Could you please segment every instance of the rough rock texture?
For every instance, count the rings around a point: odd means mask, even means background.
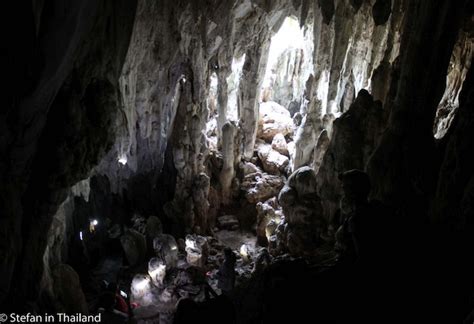
[[[372,97],[366,90],[361,90],[358,95],[356,100],[347,111],[339,118],[334,121],[334,126],[333,135],[325,154],[317,176],[318,180],[318,189],[325,208],[325,216],[329,219],[333,216],[338,206],[341,195],[341,190],[338,175],[343,172],[353,169],[357,169],[364,170],[371,155],[376,148],[378,144],[385,127],[385,114],[380,102],[374,102]]]
[[[276,228],[281,221],[282,212],[275,198],[262,202],[257,203],[256,207],[257,211],[257,243],[262,246],[268,246],[268,240],[274,233]]]
[[[313,169],[314,169],[316,174],[318,174],[319,169],[323,161],[324,156],[329,146],[330,142],[330,141],[327,130],[323,130],[320,134],[317,140],[317,143],[314,149],[313,165]]]
[[[186,235],[186,259],[189,264],[195,266],[200,267],[204,267],[207,261],[209,254],[209,246],[206,238],[198,235]]]
[[[285,155],[285,156],[289,156],[288,146],[285,138],[283,134],[279,133],[275,135],[272,141],[272,149],[273,149],[279,153]]]
[[[468,71],[471,65],[474,52],[474,33],[471,29],[469,33],[469,28],[467,24],[459,32],[458,38],[453,50],[447,76],[445,92],[439,104],[434,125],[434,134],[435,138],[442,138],[448,130],[459,106],[459,98],[461,90]]]
[[[250,174],[255,173],[260,173],[263,171],[251,162],[242,162],[239,166],[242,172],[244,177]]]
[[[317,193],[316,175],[310,167],[302,167],[294,172],[289,178],[288,182],[279,194],[278,200],[283,209],[285,217],[285,222],[287,223],[285,244],[291,254],[298,255],[311,255],[314,248],[321,244],[322,240],[321,235],[327,230],[320,199]]]
[[[286,156],[281,154],[272,148],[272,145],[264,143],[257,144],[257,153],[260,160],[263,166],[264,171],[274,175],[279,175],[286,170],[289,163],[289,158]]]
[[[459,110],[453,122],[453,129],[447,135],[446,149],[444,153],[432,208],[432,221],[437,223],[448,224],[453,227],[459,229],[465,228],[468,224],[472,225],[474,215],[473,192],[474,174],[472,168],[474,161],[473,133],[474,115],[473,105],[474,101],[474,68],[470,67],[466,80],[463,85],[459,100],[460,104]]]
[[[258,101],[260,97],[260,90],[263,79],[263,71],[265,70],[269,47],[269,32],[266,25],[263,30],[257,31],[256,35],[259,35],[259,42],[256,42],[246,53],[242,76],[239,89],[238,98],[239,115],[241,119],[241,123],[243,132],[243,158],[250,159],[253,155],[253,149],[255,142],[258,127],[259,115]]]
[[[120,99],[118,92],[118,80],[129,41],[136,1],[73,1],[66,6],[60,1],[40,2],[33,8],[27,2],[13,6],[11,13],[22,34],[10,36],[7,61],[11,63],[6,72],[10,80],[6,104],[8,108],[0,116],[2,126],[0,146],[2,183],[0,209],[2,210],[0,244],[2,255],[0,263],[0,304],[5,305],[5,297],[17,308],[26,308],[25,299],[34,303],[38,295],[42,274],[43,256],[47,243],[46,235],[57,207],[66,197],[64,190],[86,177],[91,169],[109,148],[113,138],[113,130],[106,127],[113,122],[113,113],[118,110]],[[9,288],[11,283],[15,283],[14,289]]]
[[[68,314],[74,314],[78,313],[86,315],[90,312],[89,311],[84,294],[82,290],[78,274],[75,271],[71,266],[64,264],[59,264],[53,269],[52,274],[54,281],[53,289],[58,299],[59,303],[56,310]]]
[[[281,176],[270,175],[266,173],[253,173],[244,177],[241,186],[241,190],[243,190],[246,198],[249,203],[254,204],[264,201],[272,197],[276,196],[284,185],[284,180]]]
[[[144,235],[130,228],[120,239],[126,257],[128,262],[131,266],[135,266],[139,264],[145,260],[146,253],[147,249],[146,240]]]
[[[219,180],[222,188],[221,197],[222,195],[223,204],[228,204],[232,197],[232,193],[231,188],[232,182],[235,177],[236,173],[236,167],[240,161],[240,156],[239,152],[240,148],[240,144],[238,127],[232,122],[228,122],[224,124],[222,131],[222,144],[223,166],[220,175]]]
[[[271,143],[275,135],[280,134],[285,136],[293,131],[293,121],[288,110],[284,107],[280,105],[275,102],[262,102],[260,105],[260,114],[259,116],[257,138],[263,139],[268,142]]]
[[[373,196],[390,206],[401,215],[411,218],[409,214],[421,221],[427,217],[428,203],[434,191],[436,178],[436,151],[432,131],[436,109],[442,97],[446,81],[446,74],[462,15],[464,2],[457,3],[443,1],[435,4],[426,2],[417,6],[410,4],[405,18],[407,22],[402,33],[404,37],[401,46],[403,53],[401,57],[399,78],[392,83],[392,88],[397,89],[394,99],[387,108],[391,112],[387,128],[380,138],[379,143],[368,164],[367,169],[373,185]],[[440,27],[433,33],[432,25]],[[445,10],[439,10],[442,6]]]
[[[174,237],[168,234],[162,234],[154,238],[153,243],[153,248],[156,255],[169,267],[175,267],[177,263],[178,259],[178,245]]]
[[[76,202],[76,198],[80,197],[87,201],[89,200],[90,190],[90,184],[88,179],[78,183],[74,186],[66,199],[59,207],[54,217],[50,228],[48,232],[48,243],[43,258],[44,268],[41,285],[41,289],[42,293],[48,296],[48,302],[58,305],[60,302],[54,290],[55,282],[53,276],[53,270],[67,260],[70,256],[70,252],[69,245],[73,242],[78,239],[76,229],[73,223],[77,223]]]
[[[134,201],[142,200],[136,191],[144,191],[149,198],[145,211],[150,214],[159,213],[163,207],[169,222],[179,236],[190,232],[201,208],[194,197],[192,188],[198,179],[211,149],[222,145],[221,127],[229,120],[240,120],[243,140],[243,152],[248,160],[253,155],[261,80],[265,69],[268,41],[272,28],[278,28],[286,14],[296,9],[291,4],[280,1],[253,4],[247,1],[225,1],[213,4],[199,4],[195,2],[161,0],[139,2],[131,42],[120,80],[120,88],[125,106],[116,126],[118,134],[114,147],[95,171],[110,177],[114,193],[127,189],[127,199]],[[217,108],[217,140],[205,136],[209,116],[215,116]],[[234,71],[234,60],[244,56],[242,72]],[[233,101],[238,102],[238,113],[234,113]],[[224,187],[228,189],[229,177],[225,177]],[[234,79],[241,77],[236,86]],[[210,206],[216,210],[219,206]]]
[[[195,179],[192,194],[195,206],[195,210],[194,231],[199,234],[203,234],[208,231],[209,227],[209,223],[208,216],[210,205],[208,198],[210,189],[210,178],[204,173],[200,173]]]
[[[314,148],[314,143],[316,143],[317,137],[321,129],[320,110],[321,106],[319,101],[316,101],[310,104],[310,107],[295,135],[295,154],[293,162],[293,169],[295,170],[303,166],[311,164]]]
[[[401,0],[393,1],[376,1],[373,7],[370,1],[331,1],[314,1],[315,12],[314,33],[314,71],[315,83],[319,85],[316,98],[322,101],[322,112],[338,112],[341,106],[346,108],[347,104],[340,105],[347,88],[354,88],[356,93],[364,88],[368,88],[373,71],[384,61],[391,64],[398,54],[400,37],[399,30],[401,21],[404,15],[405,1]],[[349,100],[351,95],[347,94],[344,99]],[[309,94],[307,98],[312,98],[314,94]],[[319,5],[322,10],[317,10]]]
[[[252,206],[276,195],[285,179],[260,172],[254,152],[258,124],[260,91],[270,38],[288,15],[300,17],[300,25],[313,28],[314,51],[312,75],[302,97],[292,97],[292,112],[301,117],[301,127],[294,143],[289,135],[288,153],[296,166],[314,164],[322,158],[313,156],[317,138],[324,128],[331,142],[319,172],[333,205],[337,197],[337,172],[356,167],[363,169],[372,150],[377,145],[367,168],[374,186],[372,195],[391,207],[404,225],[398,228],[402,237],[411,229],[417,233],[426,219],[459,228],[472,222],[473,191],[471,145],[472,71],[461,89],[473,49],[468,40],[471,27],[459,33],[460,24],[472,23],[472,5],[466,0],[415,1],[397,0],[362,1],[358,0],[228,1],[145,0],[141,1],[75,0],[67,2],[55,1],[16,2],[5,13],[13,18],[4,39],[5,107],[0,114],[0,311],[37,312],[38,296],[64,293],[53,289],[52,269],[67,261],[63,248],[89,220],[89,214],[97,215],[100,224],[125,222],[135,213],[159,216],[165,226],[179,235],[198,230],[205,232],[218,214],[219,197],[217,179],[223,164],[213,160],[209,147],[219,148],[221,126],[230,118],[239,120],[243,130],[243,154],[252,164],[244,164],[243,194]],[[299,254],[311,234],[299,228],[301,215],[318,211],[315,195],[297,205],[285,223],[265,227],[271,251],[279,250],[278,242],[283,240],[290,250]],[[363,102],[368,111],[377,106],[362,95],[351,107],[354,95],[365,87],[386,106],[383,115],[391,115],[385,132],[380,136],[377,113],[359,118],[353,108]],[[440,142],[432,137],[436,111],[440,105],[436,129],[447,130],[459,92],[459,118],[453,118],[452,128]],[[289,52],[282,58],[289,70],[280,75],[299,77],[300,52]],[[85,178],[90,178],[89,198],[71,194],[70,187]],[[233,62],[243,57],[242,78],[238,84],[233,83]],[[208,117],[217,111],[216,131],[206,132]],[[235,91],[239,108],[235,115],[230,92]],[[217,99],[209,89],[213,79],[217,78]],[[331,112],[337,117],[349,107],[331,130]],[[453,255],[470,245],[451,246]],[[70,214],[80,224],[70,227],[67,220]],[[346,118],[357,124],[355,128],[345,126]],[[290,100],[288,93],[281,91],[282,100]],[[283,195],[293,204],[293,194]],[[453,257],[442,262],[452,266]],[[461,272],[471,268],[453,266]],[[357,152],[357,140],[364,143]],[[433,310],[446,309],[435,304]],[[365,129],[376,129],[370,135]]]

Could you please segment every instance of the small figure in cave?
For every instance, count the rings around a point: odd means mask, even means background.
[[[125,314],[129,314],[129,308],[127,302],[122,296],[120,292],[119,288],[116,283],[110,283],[107,288],[107,290],[115,294],[115,309]]]
[[[235,281],[236,277],[235,272],[236,257],[234,253],[230,248],[226,247],[224,250],[224,261],[220,267],[217,274],[218,280],[218,286],[225,295],[232,291],[235,285]]]
[[[120,305],[117,305],[117,299],[116,292],[112,291],[117,286],[109,284],[105,292],[100,296],[99,301],[99,307],[98,311],[103,315],[102,320],[106,323],[124,323],[128,322],[128,314],[119,310]],[[128,311],[128,305],[127,308]]]
[[[375,236],[380,229],[376,227],[382,215],[377,215],[380,211],[376,202],[369,202],[368,198],[371,188],[370,180],[368,176],[365,172],[358,170],[351,170],[341,174],[339,177],[342,183],[343,196],[340,202],[340,210],[338,211],[340,220],[340,226],[336,233],[336,250],[341,253],[341,258],[345,260],[350,260],[361,259],[368,260],[373,253],[375,247],[381,242],[377,242]]]

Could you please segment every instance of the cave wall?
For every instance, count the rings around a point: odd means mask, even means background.
[[[223,107],[228,101],[227,82],[233,58],[245,55],[245,72],[239,85],[240,123],[244,129],[244,153],[253,154],[258,114],[259,91],[266,60],[264,45],[268,45],[271,30],[277,29],[285,17],[298,9],[283,1],[269,3],[256,1],[195,2],[183,1],[141,1],[138,6],[131,42],[120,79],[120,88],[125,106],[115,124],[117,135],[113,148],[95,169],[94,173],[107,176],[111,182],[112,191],[124,195],[135,206],[146,206],[137,211],[146,215],[157,214],[169,223],[176,223],[176,219],[180,219],[176,225],[182,234],[185,228],[191,229],[199,207],[192,197],[205,197],[207,193],[195,193],[193,188],[203,172],[208,159],[210,142],[205,133],[211,104],[209,97],[211,75],[215,73],[218,77],[217,122],[219,128],[228,118]],[[160,183],[166,171],[175,173],[175,179],[169,179],[170,183]],[[169,158],[165,161],[167,146],[171,146]],[[125,164],[117,162],[122,158],[127,159]],[[162,172],[163,166],[167,164],[171,167]]]
[[[425,2],[410,5],[407,10],[406,23],[403,30],[404,37],[401,44],[400,72],[397,82],[393,82],[391,86],[396,88],[396,94],[391,104],[388,125],[367,167],[373,183],[373,195],[402,214],[416,215],[416,220],[426,219],[429,201],[433,196],[439,165],[432,130],[436,109],[445,90],[447,70],[466,2],[462,1],[450,2],[437,4]]]
[[[459,101],[460,93],[463,87],[463,83],[466,78],[467,73],[472,63],[472,59],[474,50],[474,41],[473,24],[472,19],[467,18],[463,20],[462,27],[459,31],[456,43],[451,56],[446,83],[446,88],[437,110],[433,131],[436,139],[442,138],[447,132],[457,112],[459,105]]]
[[[47,234],[57,208],[66,198],[68,189],[77,182],[87,177],[90,170],[109,149],[115,133],[108,126],[112,121],[119,105],[118,80],[127,48],[134,16],[135,1],[73,1],[67,4],[60,1],[51,2],[16,5],[12,16],[17,24],[28,26],[23,37],[14,34],[7,56],[13,65],[7,69],[7,73],[13,75],[8,107],[2,114],[2,123],[8,123],[9,127],[2,127],[1,145],[2,155],[1,249],[2,259],[0,266],[0,303],[3,307],[10,306],[14,309],[29,308],[37,298],[43,272],[43,257],[48,241]]]
[[[374,73],[382,64],[390,66],[398,55],[400,38],[400,27],[404,19],[406,4],[404,0],[384,1],[362,1],[358,2],[329,0],[329,1],[314,1],[314,63],[315,79],[318,91],[317,98],[322,101],[322,113],[342,113],[350,106],[343,103],[343,99],[346,89],[354,88],[356,94],[362,89],[371,90],[371,86],[381,87],[381,84],[371,85],[371,79]],[[380,82],[389,82],[388,77]]]

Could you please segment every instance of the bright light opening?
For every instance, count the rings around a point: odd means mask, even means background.
[[[274,101],[286,107],[291,100],[299,100],[304,91],[306,82],[313,69],[313,52],[314,44],[312,38],[311,28],[307,27],[300,28],[300,24],[298,20],[292,17],[287,17],[278,31],[272,38],[269,51],[265,74],[262,85],[262,101]]]
[[[79,235],[80,237],[81,242],[83,239],[83,233],[84,232],[80,231]]]
[[[228,120],[234,121],[238,121],[239,118],[238,113],[238,91],[244,63],[245,63],[245,54],[238,58],[233,57],[232,66],[232,73],[228,76],[227,80],[228,92],[228,101],[227,112],[226,116]]]

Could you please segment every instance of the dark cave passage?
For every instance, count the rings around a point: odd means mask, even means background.
[[[474,245],[474,115],[473,96],[474,6],[469,0],[294,0],[290,1],[234,0],[134,0],[53,0],[16,3],[7,14],[13,31],[5,37],[6,100],[0,115],[0,310],[9,322],[16,322],[12,314],[34,316],[36,323],[50,313],[55,322],[64,322],[61,313],[78,322],[125,323],[277,323],[296,322],[335,323],[403,321],[457,323],[474,323],[474,266],[471,261]]]

